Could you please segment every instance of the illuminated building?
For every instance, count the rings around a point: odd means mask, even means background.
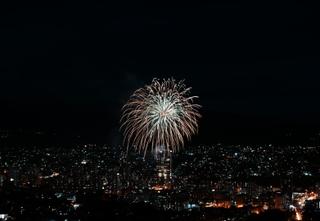
[[[169,189],[171,188],[172,180],[172,169],[171,171],[172,166],[172,162],[171,153],[166,150],[164,146],[160,146],[154,151],[154,155],[156,163],[156,176],[155,181],[159,189],[159,184],[164,189]]]

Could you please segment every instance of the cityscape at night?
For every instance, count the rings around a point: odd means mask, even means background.
[[[1,135],[2,148],[0,154],[1,163],[0,184],[0,204],[2,220],[97,220],[113,218],[117,220],[147,220],[151,219],[160,220],[267,220],[267,218],[283,220],[310,220],[318,220],[320,216],[320,181],[319,146],[309,146],[291,145],[287,146],[273,145],[228,145],[218,144],[212,145],[190,146],[181,153],[169,158],[160,154],[157,159],[151,154],[144,157],[136,153],[127,153],[126,147],[97,144],[78,144],[63,146],[52,145],[32,146],[10,145],[8,141],[11,135],[9,131],[4,130]],[[154,213],[159,214],[155,219]]]
[[[267,2],[205,1],[190,3],[115,1],[16,3],[5,1],[0,4],[0,221],[89,221],[93,220],[160,221],[320,221],[320,67],[318,22],[319,18],[318,8],[308,2],[289,1]]]

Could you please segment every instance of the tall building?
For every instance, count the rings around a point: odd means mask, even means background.
[[[172,180],[172,152],[167,150],[164,146],[159,146],[155,149],[154,153],[154,157],[156,162],[156,171],[155,184],[160,188],[165,189],[169,189],[171,188]]]

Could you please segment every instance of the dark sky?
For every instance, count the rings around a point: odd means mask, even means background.
[[[320,16],[315,6],[288,0],[280,4],[242,4],[225,1],[199,1],[200,3],[175,5],[167,4],[142,4],[121,1],[96,3],[89,1],[84,4],[79,2],[70,4],[47,3],[31,5],[0,5],[0,97],[1,107],[0,126],[12,128],[35,128],[76,131],[91,135],[98,134],[110,140],[118,136],[118,124],[121,107],[135,89],[151,81],[153,77],[163,78],[172,76],[177,79],[185,79],[187,84],[193,87],[193,94],[200,96],[199,102],[203,105],[200,135],[197,139],[217,141],[255,139],[265,143],[292,130],[303,131],[307,129],[320,130],[320,118],[319,89],[320,75],[319,36],[318,32]]]

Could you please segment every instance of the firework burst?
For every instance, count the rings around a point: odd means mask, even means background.
[[[200,105],[193,103],[197,96],[189,96],[191,88],[187,88],[182,80],[177,82],[173,78],[161,80],[153,79],[151,84],[137,90],[133,93],[128,102],[124,105],[121,121],[122,124],[121,129],[123,130],[125,141],[128,147],[132,145],[137,152],[144,152],[144,156],[148,149],[152,151],[159,147],[163,147],[168,151],[176,152],[184,146],[184,139],[190,140],[192,135],[198,132],[198,120],[201,116],[199,112]]]

